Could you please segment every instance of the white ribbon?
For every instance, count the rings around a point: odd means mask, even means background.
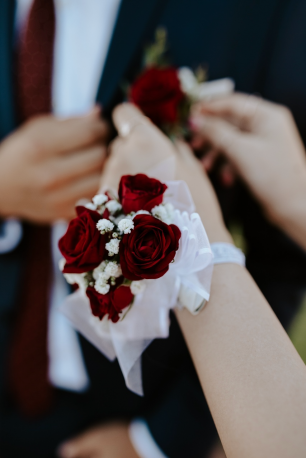
[[[205,229],[198,214],[194,212],[194,204],[189,189],[184,181],[167,182],[168,188],[164,197],[164,203],[171,202],[177,210],[175,210],[173,224],[177,225],[181,231],[181,238],[179,248],[174,261],[169,267],[169,271],[162,277],[156,280],[144,280],[146,287],[144,291],[136,296],[133,305],[120,322],[113,323],[105,317],[102,321],[92,315],[88,298],[84,291],[77,291],[68,297],[60,309],[72,323],[76,329],[80,332],[110,360],[117,358],[128,388],[139,395],[143,395],[141,368],[141,354],[155,338],[167,338],[169,334],[169,311],[177,306],[185,306],[195,315],[209,298],[212,273],[212,260],[213,256]]]

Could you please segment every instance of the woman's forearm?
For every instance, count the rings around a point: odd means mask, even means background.
[[[306,422],[306,368],[274,314],[247,271],[238,265],[226,264],[215,266],[210,300],[205,309],[196,317],[192,316],[186,311],[177,312],[178,319],[191,353],[204,391],[228,458],[279,458],[304,457],[306,448],[305,426]]]
[[[277,226],[282,230],[306,251],[306,171],[305,171],[303,180],[301,180],[300,184],[296,186],[296,191],[293,197],[288,200],[287,205],[279,205],[277,210],[273,219]]]

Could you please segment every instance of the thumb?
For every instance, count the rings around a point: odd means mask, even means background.
[[[239,158],[241,154],[245,151],[248,146],[250,134],[246,132],[240,131],[237,127],[222,119],[215,116],[204,116],[193,117],[190,121],[191,127],[195,135],[203,137],[212,144],[213,147],[218,149],[224,153],[229,159],[235,162],[236,158]]]
[[[152,124],[147,117],[143,115],[141,111],[134,105],[130,103],[123,103],[116,106],[112,114],[113,121],[116,128],[120,136],[124,137],[128,135],[135,126],[139,124]]]

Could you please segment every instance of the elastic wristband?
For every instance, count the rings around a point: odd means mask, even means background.
[[[245,267],[245,256],[243,252],[232,244],[228,243],[211,243],[211,249],[213,253],[214,257],[212,263],[215,264],[232,263],[240,265]]]

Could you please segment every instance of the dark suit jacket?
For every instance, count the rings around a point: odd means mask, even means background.
[[[303,1],[275,0],[123,0],[96,100],[104,106],[107,113],[124,97],[119,88],[121,80],[133,79],[139,70],[144,43],[150,40],[157,25],[166,25],[173,64],[195,66],[207,63],[210,79],[229,76],[235,79],[238,91],[259,92],[265,97],[288,104],[292,109],[302,133],[306,135],[306,128],[303,124],[306,103],[305,63],[299,56],[306,40],[303,24],[306,13]],[[139,398],[126,389],[117,363],[110,363],[81,337],[81,342],[92,385],[88,393],[81,395],[59,391],[55,408],[49,415],[37,421],[29,422],[20,416],[8,394],[5,378],[5,369],[17,290],[22,268],[23,243],[13,252],[0,257],[0,452],[6,457],[52,457],[54,449],[60,441],[96,422],[142,415],[146,418],[154,437],[169,457],[203,457],[214,436],[214,429],[185,345],[177,324],[172,316],[170,339],[154,341],[143,355],[143,373],[145,397]],[[218,190],[227,216],[235,212],[243,221],[249,245],[249,267],[284,323],[288,323],[299,301],[299,295],[305,288],[305,255],[291,242],[265,221],[258,208],[241,186],[232,192]],[[0,138],[4,137],[16,127],[12,73],[14,12],[12,0],[0,0]]]

